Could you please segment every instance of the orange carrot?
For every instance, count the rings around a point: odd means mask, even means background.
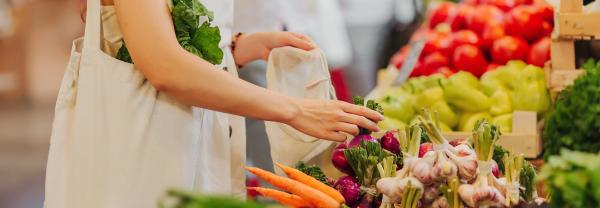
[[[262,196],[270,198],[280,203],[281,204],[286,206],[290,206],[296,208],[309,208],[313,207],[311,204],[299,196],[280,191],[272,189],[257,187],[249,187],[248,190],[253,190],[259,192]]]
[[[294,180],[285,177],[279,176],[270,172],[263,170],[259,168],[251,167],[246,167],[247,170],[271,184],[279,188],[292,193],[299,196],[307,201],[313,205],[320,208],[339,208],[341,204],[332,198],[325,194],[311,187]]]
[[[296,169],[289,167],[283,165],[279,163],[275,163],[279,168],[283,170],[288,177],[309,186],[322,192],[326,194],[334,199],[340,203],[345,203],[345,200],[343,196],[340,192],[333,188],[306,174]]]

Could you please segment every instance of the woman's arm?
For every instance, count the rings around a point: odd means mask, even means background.
[[[342,141],[346,137],[339,132],[358,134],[357,125],[373,130],[379,130],[372,120],[378,121],[383,118],[380,114],[365,108],[337,101],[299,100],[276,93],[251,84],[235,77],[194,55],[184,50],[177,41],[169,12],[164,0],[114,0],[119,23],[125,42],[138,70],[144,74],[153,86],[177,100],[187,104],[214,110],[264,120],[275,121],[288,124],[310,135],[324,139]]]

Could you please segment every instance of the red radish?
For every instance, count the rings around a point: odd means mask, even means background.
[[[345,200],[347,204],[352,205],[356,203],[357,203],[360,198],[361,192],[360,188],[361,186],[357,179],[351,176],[341,176],[336,182],[333,186],[336,190],[337,190],[343,195]]]
[[[486,25],[498,24],[503,21],[504,15],[502,11],[496,7],[491,5],[481,5],[476,7],[474,11],[467,19],[467,28],[470,29],[479,34],[482,34],[483,30],[485,29]]]
[[[419,148],[419,156],[417,157],[421,158],[428,152],[433,151],[433,144],[428,142],[429,143],[422,143]]]
[[[332,164],[340,171],[349,175],[354,175],[354,173],[345,156],[344,153],[345,148],[341,148],[339,149],[335,149],[332,155]]]
[[[528,63],[531,64],[541,67],[543,67],[546,61],[550,60],[550,47],[551,41],[549,37],[545,37],[535,42],[531,47],[528,58]]]
[[[483,48],[487,50],[491,49],[494,41],[500,38],[505,36],[505,29],[503,24],[497,24],[495,25],[490,25],[485,28],[482,35],[481,34]]]
[[[541,36],[543,31],[542,24],[544,22],[541,16],[535,15],[531,7],[524,5],[515,8],[508,13],[506,20],[506,27],[508,35],[518,36],[522,37],[530,41],[534,40]]]
[[[448,2],[443,2],[436,6],[431,12],[430,20],[429,25],[431,29],[434,29],[438,24],[442,23],[446,23],[455,16],[457,12],[456,5],[456,4]]]
[[[458,70],[462,70],[467,71],[471,73],[477,77],[480,77],[485,71],[488,64],[481,50],[475,46],[471,45],[463,45],[455,49],[453,57],[453,64]]]
[[[382,148],[391,152],[397,155],[400,153],[400,149],[399,142],[396,135],[397,131],[393,130],[385,133],[384,136],[382,136],[380,140],[381,146]]]
[[[526,41],[521,38],[510,36],[506,36],[495,41],[492,48],[491,53],[492,58],[495,63],[502,65],[511,60],[526,60],[530,49]]]
[[[430,54],[424,58],[423,63],[424,70],[429,74],[432,74],[436,72],[441,67],[448,66],[449,62],[448,58],[441,53],[440,52],[437,52]]]
[[[477,35],[477,34],[470,30],[461,30],[452,34],[452,49],[454,52],[454,49],[462,45],[469,44],[479,47],[481,43],[480,39]]]
[[[499,178],[500,176],[500,172],[498,164],[493,160],[489,161],[491,162],[492,174],[495,176],[493,177]]]

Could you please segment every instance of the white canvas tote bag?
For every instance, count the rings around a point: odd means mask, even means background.
[[[101,31],[115,28],[101,28],[101,9],[100,0],[87,0],[87,22],[83,39],[74,40],[69,64],[65,73],[57,100],[47,168],[46,181],[45,208],[109,208],[156,207],[157,201],[168,188],[178,188],[208,193],[244,195],[245,132],[243,118],[181,104],[155,89],[133,65],[118,60],[101,51]],[[216,0],[210,2],[215,12],[215,19],[227,24],[230,19],[218,15],[231,11],[222,11],[233,7],[233,1]],[[231,74],[237,76],[235,66],[227,44],[220,44],[225,53],[222,66],[228,66]],[[221,32],[230,33],[229,28],[221,27]]]
[[[316,49],[309,51],[291,47],[283,47],[272,50],[269,56],[267,70],[267,88],[293,97],[326,100],[336,99],[335,92],[332,85],[327,64],[325,57],[320,49]],[[305,134],[285,124],[273,122],[265,122],[266,131],[269,139],[273,161],[290,166],[294,166],[301,161],[307,161],[318,155],[329,147],[333,145],[332,141],[321,140]]]

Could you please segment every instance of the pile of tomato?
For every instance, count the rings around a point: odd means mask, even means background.
[[[466,0],[458,4],[447,2],[440,3],[434,6],[429,10],[426,23],[412,35],[411,42],[421,39],[425,39],[425,46],[410,76],[421,76],[439,73],[450,75],[460,70],[467,71],[478,77],[486,72],[504,64],[510,60],[521,60],[533,65],[542,66],[550,57],[550,37],[553,27],[553,8],[542,0]],[[409,51],[409,44],[399,50],[391,59],[390,63],[400,68]]]

